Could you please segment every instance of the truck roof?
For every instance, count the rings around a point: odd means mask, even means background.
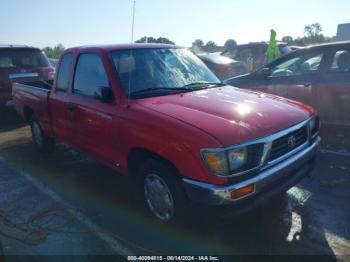
[[[0,45],[0,50],[24,50],[37,51],[41,51],[41,49],[35,47],[23,45]]]
[[[338,41],[334,42],[330,42],[321,44],[311,45],[306,47],[321,47],[334,46],[345,45],[349,45],[350,43],[350,41]]]
[[[132,44],[128,43],[130,44],[125,44],[105,45],[97,45],[83,46],[70,48],[65,51],[75,51],[80,50],[78,51],[83,51],[87,49],[95,49],[107,51],[119,50],[128,49],[143,49],[150,48],[148,49],[157,48],[181,48],[180,46],[165,44],[144,43],[138,43]]]

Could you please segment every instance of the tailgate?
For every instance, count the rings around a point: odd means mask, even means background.
[[[51,133],[51,120],[49,112],[49,99],[50,89],[41,87],[38,84],[34,85],[36,83],[41,83],[45,86],[46,82],[34,81],[35,82],[23,83],[14,82],[12,88],[12,93],[15,107],[18,114],[22,116],[25,120],[29,121],[30,115],[34,114],[39,121],[43,130],[47,134]]]

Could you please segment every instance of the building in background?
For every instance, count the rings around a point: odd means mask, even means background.
[[[350,23],[347,23],[343,24],[339,24],[338,27],[336,39],[336,41],[343,41],[350,40]]]

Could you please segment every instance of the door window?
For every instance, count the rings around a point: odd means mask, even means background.
[[[332,72],[350,72],[350,50],[348,50],[342,49],[344,50],[339,50],[335,52],[334,57],[333,55],[332,63],[329,70]]]
[[[322,60],[324,54],[322,53],[314,53],[310,54],[304,54],[297,56],[295,56],[279,64],[271,69],[271,77],[275,77],[292,76],[301,75],[310,73],[315,72],[318,70]]]
[[[57,89],[61,91],[67,91],[69,83],[69,73],[71,69],[72,57],[73,57],[72,54],[68,53],[63,56],[59,67],[57,82]]]
[[[74,80],[73,93],[85,96],[92,97],[96,97],[96,93],[98,93],[100,87],[105,87],[109,86],[108,76],[107,75],[102,61],[99,55],[95,54],[83,54],[79,56],[76,68]]]

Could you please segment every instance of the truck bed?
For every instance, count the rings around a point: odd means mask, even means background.
[[[12,93],[15,106],[17,113],[22,116],[25,120],[30,121],[30,117],[34,114],[37,119],[40,119],[40,123],[42,128],[47,134],[51,134],[51,121],[49,103],[49,95],[52,88],[52,81],[32,80],[34,81],[22,82],[13,82],[12,87]]]
[[[53,81],[51,80],[46,81],[40,80],[34,80],[30,81],[23,82],[17,81],[12,81],[14,82],[13,85],[15,84],[25,87],[23,86],[30,88],[36,88],[40,89],[51,90],[53,85]]]

